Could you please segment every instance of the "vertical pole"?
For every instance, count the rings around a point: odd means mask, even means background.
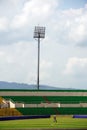
[[[40,66],[39,68],[40,64],[40,35],[38,38],[38,60],[37,73],[37,88],[39,91],[39,70]]]

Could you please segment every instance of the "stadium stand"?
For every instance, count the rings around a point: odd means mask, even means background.
[[[22,115],[21,112],[20,113],[17,109],[11,108],[3,108],[1,109],[0,110],[0,116],[18,116]]]
[[[44,100],[42,96],[3,96],[4,99],[10,99],[14,101],[15,102],[21,102],[33,104],[34,103],[38,104],[39,103],[44,102]]]
[[[19,111],[24,115],[53,115],[57,114],[55,110],[53,109],[55,108],[17,108],[18,112]],[[68,115],[79,114],[82,115],[80,114],[84,115],[87,114],[87,108],[71,108],[67,107],[69,108],[56,108],[58,111],[58,115]]]
[[[13,90],[4,90],[6,91],[1,90],[0,93],[0,94],[2,97],[0,99],[2,103],[2,99],[3,99],[12,105],[9,106],[9,108],[6,108],[0,109],[0,116],[6,116],[19,115],[15,112],[16,108],[19,113],[20,116],[22,112],[22,115],[55,115],[53,114],[60,115],[64,115],[83,114],[83,115],[87,114],[87,91],[80,90],[78,91],[72,90],[67,91],[69,90],[62,91],[62,90],[55,91],[53,90],[41,91],[33,90],[35,91],[20,90],[16,91],[18,90],[11,91]],[[14,109],[11,108],[14,107]],[[15,111],[13,111],[11,110],[15,110]],[[4,114],[5,113],[7,114]]]
[[[0,97],[0,104],[3,103],[3,99],[4,98]]]
[[[15,102],[21,102],[33,104],[36,103],[34,104],[38,104],[42,102],[51,103],[51,102],[55,103],[60,102],[62,104],[70,104],[68,103],[73,104],[77,104],[83,102],[81,103],[86,103],[87,101],[87,96],[3,96],[4,99],[10,99],[14,101]]]

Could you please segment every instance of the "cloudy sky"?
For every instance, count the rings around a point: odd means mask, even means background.
[[[74,88],[87,89],[87,0],[0,0],[0,81],[16,82],[21,83],[36,84],[37,78],[37,41],[33,37],[34,27],[38,25],[46,27],[46,33],[45,38],[41,42],[41,46],[40,69],[40,84],[43,84],[58,87],[67,87]]]

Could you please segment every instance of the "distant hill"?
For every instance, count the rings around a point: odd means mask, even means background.
[[[33,89],[33,90],[37,89],[37,85],[31,85],[23,83],[7,82],[1,81],[0,82],[0,89],[24,89],[29,90]],[[69,88],[65,88],[57,87],[59,88],[45,85],[40,85],[40,90],[58,90],[71,89]]]

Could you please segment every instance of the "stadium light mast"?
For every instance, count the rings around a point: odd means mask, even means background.
[[[37,26],[35,26],[34,34],[34,38],[37,39],[38,43],[38,56],[37,69],[37,88],[39,91],[39,74],[40,70],[39,72],[40,64],[40,39],[44,39],[45,37],[45,27]]]

